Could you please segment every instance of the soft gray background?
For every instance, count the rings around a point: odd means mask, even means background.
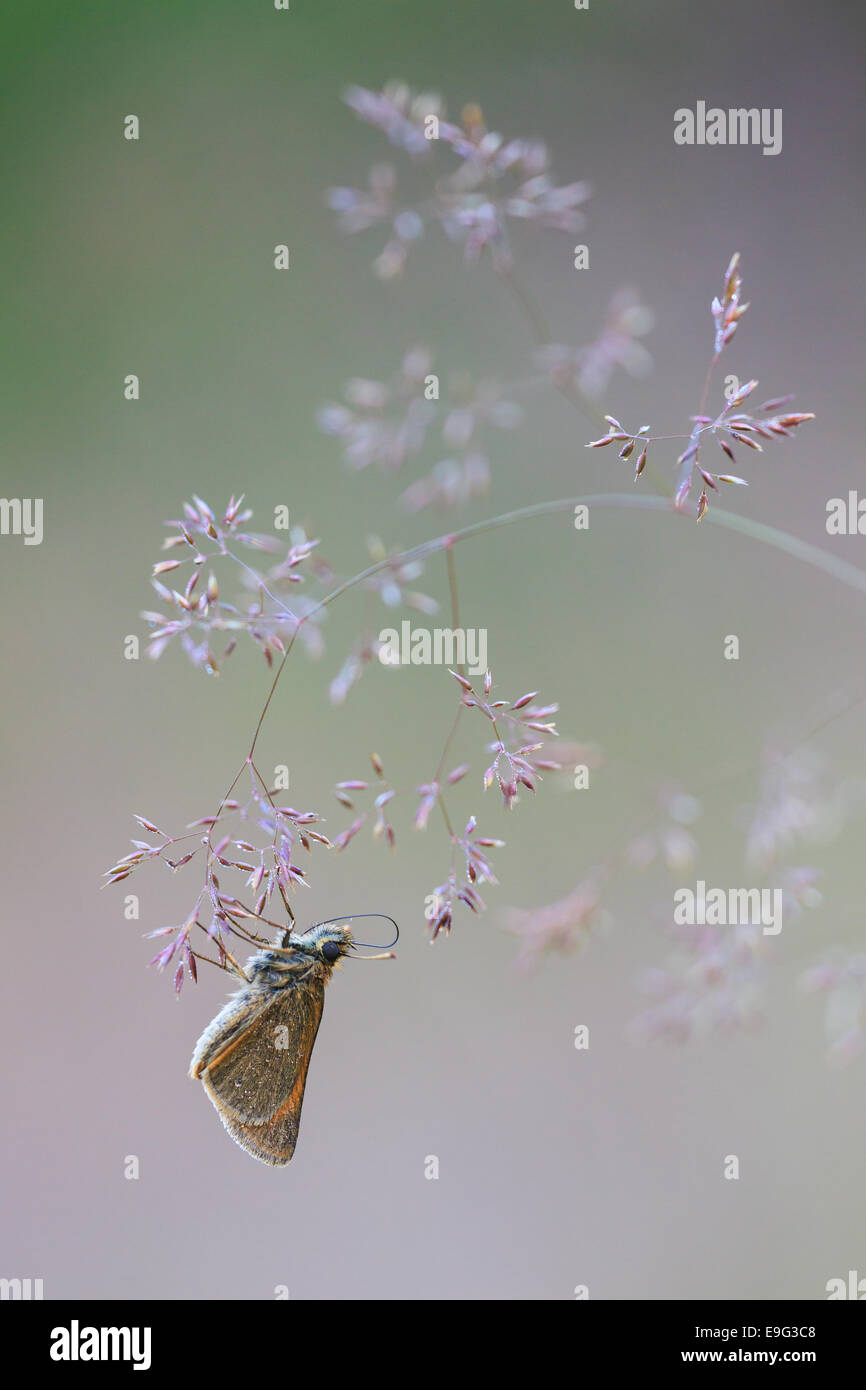
[[[358,183],[389,148],[340,104],[342,88],[396,77],[443,93],[452,112],[477,99],[495,129],[547,138],[561,179],[590,178],[590,273],[573,274],[567,234],[517,238],[525,276],[564,340],[585,341],[614,288],[634,283],[657,314],[651,378],[614,381],[604,407],[674,432],[696,406],[711,337],[708,304],[733,249],[741,250],[750,308],[728,368],[819,413],[798,440],[744,460],[753,485],[728,503],[863,564],[863,540],[826,537],[825,500],[862,483],[862,30],[855,6],[807,3],[601,3],[580,15],[566,0],[319,4],[119,3],[5,5],[2,22],[5,309],[2,495],[44,496],[47,538],[40,549],[2,540],[6,1143],[1,1275],[43,1277],[47,1297],[270,1298],[277,1283],[299,1298],[568,1298],[579,1282],[602,1298],[822,1297],[827,1279],[864,1266],[862,1068],[826,1069],[819,1003],[798,997],[796,975],[826,944],[862,941],[862,845],[856,828],[824,855],[826,902],[780,943],[765,1033],[669,1050],[626,1042],[640,970],[667,954],[648,904],[671,890],[663,878],[625,880],[613,895],[619,924],[580,957],[550,959],[531,977],[516,976],[500,907],[556,898],[642,815],[660,778],[694,782],[758,755],[767,732],[802,725],[827,694],[862,676],[863,599],[806,567],[728,532],[638,513],[603,513],[578,541],[567,517],[489,536],[459,553],[464,623],[489,627],[493,672],[508,695],[534,686],[562,703],[562,731],[601,742],[610,761],[581,798],[551,781],[509,820],[466,783],[465,808],[512,842],[489,913],[430,950],[420,902],[445,872],[442,840],[403,835],[396,860],[366,839],[323,867],[299,908],[310,921],[347,908],[391,911],[405,926],[397,963],[345,969],[331,987],[292,1166],[268,1171],[232,1145],[186,1069],[194,1041],[225,995],[211,974],[176,1004],[139,933],[186,913],[188,885],[161,872],[141,877],[142,923],[123,921],[121,889],[98,894],[99,873],[124,849],[134,810],[177,828],[213,807],[245,751],[267,682],[253,653],[238,652],[224,682],[211,682],[171,653],[159,665],[123,661],[122,636],[137,630],[165,520],[193,490],[217,505],[242,488],[260,517],[286,501],[349,570],[364,566],[368,531],[407,545],[451,524],[429,515],[400,523],[386,479],[348,476],[312,418],[348,377],[389,374],[407,347],[424,340],[443,366],[513,379],[526,369],[529,335],[486,264],[467,272],[456,249],[431,232],[400,286],[382,287],[369,272],[379,235],[343,241],[323,203],[329,184]],[[448,678],[434,668],[369,674],[345,709],[333,713],[324,695],[361,609],[352,597],[332,612],[325,663],[294,662],[269,723],[264,762],[291,763],[294,801],[326,808],[334,779],[360,774],[374,746],[403,783],[429,776],[450,718]],[[625,467],[581,447],[590,432],[559,398],[544,397],[520,432],[499,439],[489,511],[628,483]],[[784,108],[784,152],[674,147],[673,109],[707,103]],[[702,826],[707,881],[739,882],[732,815],[752,790],[748,779],[721,788]],[[862,771],[862,706],[827,729],[818,743],[840,768]],[[275,277],[271,247],[290,242],[293,270]],[[726,632],[741,635],[740,664],[720,659]],[[142,401],[122,401],[125,373],[141,375]],[[574,1024],[591,1025],[590,1054],[573,1051]],[[138,145],[120,137],[126,112],[143,121]],[[723,1156],[740,1154],[741,1181],[722,1180]],[[141,1180],[123,1180],[125,1154],[140,1156]],[[424,1155],[439,1155],[441,1180],[423,1180]]]

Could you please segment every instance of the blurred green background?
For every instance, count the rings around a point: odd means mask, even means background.
[[[642,512],[599,512],[579,537],[566,516],[487,536],[459,551],[463,623],[488,628],[494,678],[511,698],[531,687],[560,702],[562,733],[599,742],[608,760],[583,794],[552,778],[509,817],[467,779],[460,806],[509,842],[488,912],[429,949],[420,906],[448,866],[444,841],[402,830],[396,858],[366,838],[325,861],[297,907],[309,922],[345,910],[391,912],[404,926],[398,961],[336,978],[313,1060],[298,1151],[288,1170],[265,1170],[232,1145],[186,1070],[194,1042],[225,996],[212,971],[176,1004],[140,933],[186,914],[190,885],[156,870],[128,885],[141,895],[141,923],[123,921],[122,889],[98,893],[99,873],[125,850],[135,811],[176,829],[213,808],[244,754],[268,684],[261,660],[243,647],[219,682],[194,671],[173,649],[158,664],[123,660],[123,636],[138,631],[164,523],[194,491],[218,507],[242,489],[261,523],[284,502],[348,574],[366,564],[368,533],[403,547],[452,525],[430,514],[401,520],[388,477],[347,473],[314,417],[351,376],[387,378],[417,341],[435,350],[438,367],[511,381],[530,371],[531,336],[486,261],[472,269],[434,228],[413,252],[404,282],[383,286],[370,271],[381,235],[342,238],[324,201],[332,184],[364,185],[371,162],[403,159],[340,102],[347,83],[379,88],[392,76],[443,95],[450,114],[478,100],[492,128],[547,140],[559,179],[592,181],[588,228],[580,237],[528,230],[514,240],[522,273],[562,342],[586,342],[616,288],[635,284],[656,315],[651,377],[615,377],[602,408],[673,434],[696,408],[712,338],[708,307],[732,251],[741,251],[748,310],[726,369],[818,413],[797,440],[740,461],[753,485],[723,502],[865,566],[862,538],[828,538],[824,505],[862,479],[863,269],[862,18],[850,5],[637,3],[481,0],[457,9],[387,0],[364,4],[117,3],[2,7],[4,495],[45,498],[44,544],[2,538],[6,1147],[1,1275],[43,1277],[46,1297],[270,1298],[281,1283],[297,1298],[569,1298],[580,1283],[596,1298],[823,1297],[826,1280],[864,1266],[862,1067],[826,1068],[820,1002],[798,996],[796,977],[828,945],[862,942],[860,836],[857,826],[822,851],[825,903],[784,932],[775,954],[765,1031],[668,1049],[628,1041],[640,972],[668,954],[656,907],[672,890],[664,875],[624,879],[611,894],[617,924],[577,957],[549,956],[532,976],[517,975],[501,908],[555,900],[643,817],[660,780],[692,785],[759,756],[767,736],[804,728],[829,695],[863,681],[863,599],[820,573],[730,532]],[[323,661],[292,660],[267,729],[265,761],[291,764],[293,803],[327,809],[336,779],[362,775],[374,747],[401,784],[429,777],[451,718],[451,679],[437,667],[371,671],[339,711],[326,696],[362,611],[352,595],[330,613]],[[492,496],[464,519],[572,493],[629,487],[627,465],[581,447],[593,431],[552,392],[534,398],[523,428],[494,438]],[[697,102],[784,109],[784,150],[676,148],[672,111]],[[707,882],[741,882],[734,818],[755,787],[749,777],[723,783],[698,827]],[[823,731],[817,745],[841,771],[863,771],[862,705]],[[572,240],[589,242],[591,270],[571,271]],[[273,246],[291,245],[291,272],[273,271]],[[741,661],[722,660],[724,634],[741,636]],[[123,378],[140,375],[141,401],[123,400]],[[427,586],[445,601],[444,571],[431,565]],[[740,1155],[741,1181],[722,1179],[728,1153]],[[137,144],[121,136],[128,112],[142,121]],[[591,1026],[590,1052],[572,1047],[578,1023]],[[426,1154],[440,1157],[440,1181],[424,1181]],[[126,1154],[140,1156],[140,1180],[123,1179]]]

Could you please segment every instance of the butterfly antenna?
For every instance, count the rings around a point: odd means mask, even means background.
[[[318,926],[331,924],[342,921],[351,921],[362,918],[378,918],[391,922],[395,933],[392,941],[382,946],[376,943],[366,943],[353,940],[352,945],[387,951],[397,943],[400,934],[399,927],[395,920],[386,914],[376,913],[366,913],[364,914],[344,914],[324,921],[317,924]]]

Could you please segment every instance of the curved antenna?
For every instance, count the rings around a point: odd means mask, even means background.
[[[352,945],[366,947],[373,949],[387,950],[394,946],[398,940],[400,934],[399,927],[395,920],[387,914],[375,913],[370,913],[356,914],[342,914],[315,924],[317,926],[327,925],[343,921],[351,921],[357,918],[378,918],[391,922],[395,930],[395,934],[392,941],[381,946],[375,943],[366,943],[353,940]]]

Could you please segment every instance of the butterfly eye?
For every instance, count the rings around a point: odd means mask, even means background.
[[[337,942],[333,941],[329,941],[324,943],[321,949],[321,953],[324,959],[330,962],[334,962],[339,959],[342,953],[341,945]]]

